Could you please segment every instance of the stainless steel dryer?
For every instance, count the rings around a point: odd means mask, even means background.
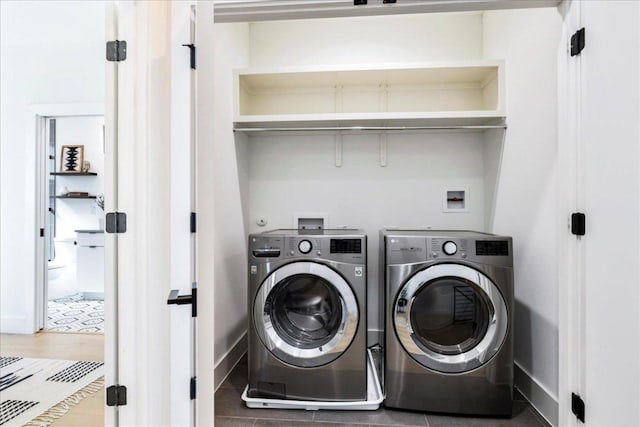
[[[510,416],[512,411],[513,369],[513,279],[512,238],[468,231],[417,231],[383,230],[380,235],[383,247],[386,284],[386,342],[385,375],[386,406],[396,408],[433,412],[503,416]]]
[[[351,401],[366,400],[367,393],[366,334],[366,237],[361,230],[276,230],[249,236],[248,252],[249,282],[249,341],[248,345],[249,379],[248,396],[285,399],[329,401]]]

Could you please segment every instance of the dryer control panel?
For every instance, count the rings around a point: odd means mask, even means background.
[[[404,236],[400,234],[396,235],[392,234],[385,236],[387,264],[407,264],[428,261],[446,262],[451,261],[465,261],[483,263],[488,263],[499,266],[512,266],[512,239],[508,237],[485,235],[479,233],[478,237],[468,235],[472,233],[453,232],[449,234],[435,235],[437,232],[424,233],[414,232],[413,235]]]

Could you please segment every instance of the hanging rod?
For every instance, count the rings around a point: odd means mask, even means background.
[[[234,132],[276,132],[303,131],[307,132],[324,131],[334,132],[351,131],[401,131],[424,130],[476,130],[499,129],[508,129],[506,124],[498,125],[461,125],[439,126],[358,126],[336,127],[300,127],[292,128],[288,127],[284,128],[234,128]]]

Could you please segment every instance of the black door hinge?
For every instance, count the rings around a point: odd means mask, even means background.
[[[126,41],[122,40],[117,40],[113,41],[108,41],[106,44],[106,57],[107,61],[112,62],[120,62],[126,60],[127,54],[127,45]]]
[[[190,65],[191,69],[196,69],[196,46],[193,44],[182,44],[182,46],[187,47],[190,49]]]
[[[197,225],[197,216],[195,212],[192,212],[190,218],[190,229],[191,233],[196,233]]]
[[[358,6],[367,5],[367,0],[354,0],[354,6]]]
[[[571,56],[575,56],[580,54],[585,47],[585,28],[583,27],[575,32],[571,38]]]
[[[571,407],[572,413],[576,416],[578,420],[584,423],[585,419],[585,403],[579,395],[572,393],[571,398]]]
[[[197,393],[197,388],[196,384],[197,380],[195,376],[190,378],[190,399],[192,400],[196,399]]]
[[[168,306],[173,304],[177,305],[192,304],[192,317],[197,317],[197,282],[192,283],[191,295],[178,295],[180,290],[176,289],[171,290],[167,302]]]
[[[44,228],[40,228],[40,237],[44,237],[45,235],[45,230]]]
[[[576,212],[577,213],[572,213],[571,218],[571,233],[577,236],[581,236],[585,235],[586,231],[586,217],[584,213]]]
[[[107,406],[125,406],[127,402],[127,390],[125,386],[121,385],[114,385],[106,388],[106,402]]]
[[[106,214],[105,221],[105,231],[112,234],[116,233],[118,234],[125,233],[127,228],[127,220],[126,213],[120,212],[110,212]]]

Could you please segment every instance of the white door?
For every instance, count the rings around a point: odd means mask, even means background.
[[[126,59],[120,62],[107,62],[106,165],[112,179],[105,183],[105,211],[126,213],[126,232],[106,235],[105,248],[107,263],[106,281],[114,284],[105,295],[111,314],[107,316],[105,361],[107,365],[106,386],[121,385],[126,387],[126,404],[107,409],[106,425],[193,425],[195,400],[191,398],[191,379],[194,374],[194,328],[189,305],[167,305],[170,289],[178,289],[180,294],[190,293],[193,278],[189,254],[193,237],[189,226],[191,207],[191,147],[193,91],[188,49],[181,45],[192,43],[191,8],[190,2],[137,2],[108,2],[107,40],[126,41]],[[174,152],[187,153],[183,156],[173,156]]]
[[[567,317],[569,349],[567,358],[561,362],[561,376],[567,375],[569,387],[561,396],[566,408],[560,415],[560,425],[580,425],[571,412],[570,393],[578,394],[585,404],[584,423],[590,426],[640,426],[640,97],[640,1],[586,1],[572,3],[567,20],[570,34],[581,26],[585,28],[585,48],[579,55],[569,59],[569,93],[575,88],[574,100],[569,102],[570,120],[576,120],[574,139],[575,143],[575,207],[586,214],[586,233],[574,243],[574,272],[569,274],[570,279],[567,306],[571,314]]]

